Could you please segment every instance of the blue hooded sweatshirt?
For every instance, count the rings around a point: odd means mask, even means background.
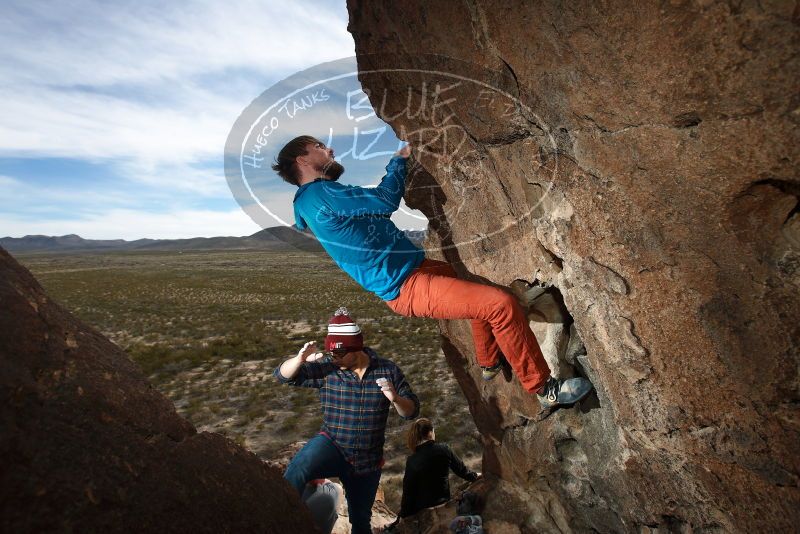
[[[295,194],[294,201],[295,225],[300,230],[310,229],[334,261],[361,286],[384,300],[392,300],[398,297],[402,284],[414,269],[422,263],[424,255],[388,217],[397,210],[405,189],[406,163],[405,158],[397,156],[392,158],[386,167],[387,173],[377,187],[369,188],[345,185],[321,178],[301,186]]]

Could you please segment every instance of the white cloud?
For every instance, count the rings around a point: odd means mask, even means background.
[[[354,53],[344,14],[315,4],[240,1],[234,2],[208,2],[103,4],[99,2],[29,2],[0,6],[0,112],[4,117],[0,132],[0,155],[36,157],[56,156],[95,159],[128,158],[149,162],[188,163],[221,154],[227,134],[239,112],[269,84],[297,70]]]
[[[0,176],[0,209],[9,212],[23,210],[30,213],[51,211],[55,208],[73,211],[76,206],[84,206],[89,209],[96,208],[106,209],[111,206],[124,206],[130,204],[130,195],[118,190],[111,191],[98,188],[90,189],[49,186],[41,186],[23,181],[9,176]]]
[[[220,161],[219,168],[198,167],[179,162],[154,164],[137,160],[129,162],[123,162],[118,165],[120,174],[132,182],[145,186],[145,190],[152,196],[168,196],[176,201],[180,198],[199,200],[197,197],[212,198],[228,198],[232,196]]]
[[[4,175],[0,175],[0,192],[3,193],[13,191],[14,188],[19,185],[18,181],[12,177]]]
[[[353,42],[347,31],[344,12],[336,12],[316,2],[264,2],[253,0],[242,0],[227,2],[205,2],[198,0],[179,3],[147,2],[109,4],[101,2],[59,2],[37,1],[4,5],[0,27],[6,46],[1,56],[4,65],[34,67],[34,71],[17,72],[14,78],[63,85],[110,85],[124,83],[144,83],[185,77],[232,68],[245,68],[264,73],[277,70],[291,71],[325,61],[354,54]]]
[[[200,169],[179,165],[154,169],[132,164],[122,164],[120,170],[123,180],[107,180],[100,183],[86,182],[79,187],[74,184],[60,185],[57,178],[53,182],[27,181],[7,176],[0,176],[0,211],[16,212],[20,211],[42,213],[47,212],[72,213],[76,215],[114,207],[129,208],[153,208],[157,205],[167,205],[176,208],[193,204],[209,199],[231,199],[231,194],[222,170]]]
[[[230,236],[241,236],[253,234],[261,229],[240,209],[222,212],[207,210],[180,210],[168,213],[152,213],[123,209],[112,209],[84,217],[59,220],[53,219],[35,221],[11,215],[0,214],[0,236],[21,237],[25,235],[55,235],[76,234],[88,239],[121,239],[132,240],[147,237],[173,239],[197,237]]]
[[[68,2],[34,2],[0,3],[0,157],[73,158],[108,165],[110,174],[121,179],[59,187],[57,176],[43,186],[0,175],[0,214],[0,235],[77,233],[86,238],[168,238],[222,235],[246,235],[261,229],[242,210],[220,211],[194,209],[208,199],[231,199],[221,164],[226,137],[241,111],[268,86],[302,69],[355,54],[352,38],[346,31],[347,19],[343,1],[337,10],[333,3],[238,0],[230,2],[203,2],[164,3],[150,1],[110,4],[86,1]],[[338,134],[349,134],[353,125],[336,109],[298,115],[283,134],[286,138],[302,132],[325,136],[330,126]],[[292,223],[292,189],[270,198],[270,208],[284,221]],[[402,228],[423,226],[419,219],[398,214],[394,218]],[[219,169],[207,168],[210,161],[219,161]],[[154,214],[157,205],[172,212]]]
[[[219,99],[194,97],[171,109],[163,109],[149,104],[100,95],[60,91],[35,86],[17,90],[9,88],[0,89],[0,111],[5,117],[0,129],[0,153],[9,156],[42,157],[63,157],[94,160],[133,159],[151,163],[160,162],[172,163],[191,162],[214,156],[221,156],[227,132],[235,118],[235,107]]]

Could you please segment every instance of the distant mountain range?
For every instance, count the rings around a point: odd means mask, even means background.
[[[143,239],[128,241],[120,239],[112,240],[98,240],[86,239],[74,234],[59,236],[29,235],[21,238],[4,237],[0,239],[0,246],[11,252],[76,252],[83,251],[90,252],[113,251],[186,251],[209,250],[290,250],[323,251],[322,247],[313,235],[307,232],[300,232],[291,227],[279,226],[265,229],[248,236],[238,237],[229,236],[221,237],[177,239]],[[415,243],[420,245],[425,236],[425,231],[405,230],[406,235]]]

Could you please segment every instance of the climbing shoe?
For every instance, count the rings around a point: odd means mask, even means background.
[[[481,376],[484,381],[489,381],[493,379],[501,372],[502,368],[502,361],[491,367],[485,367],[481,366]]]
[[[571,405],[583,399],[592,390],[593,386],[586,378],[579,377],[562,380],[557,379],[551,376],[545,384],[541,393],[536,394],[543,409],[551,409],[563,405]]]

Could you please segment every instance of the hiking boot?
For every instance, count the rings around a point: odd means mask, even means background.
[[[481,376],[484,381],[489,381],[495,378],[499,374],[502,369],[502,361],[499,361],[496,365],[489,367],[485,367],[481,366]]]
[[[592,390],[593,386],[586,378],[579,377],[562,380],[557,379],[551,376],[545,384],[542,393],[536,393],[542,408],[551,409],[561,405],[571,405],[583,399]]]

